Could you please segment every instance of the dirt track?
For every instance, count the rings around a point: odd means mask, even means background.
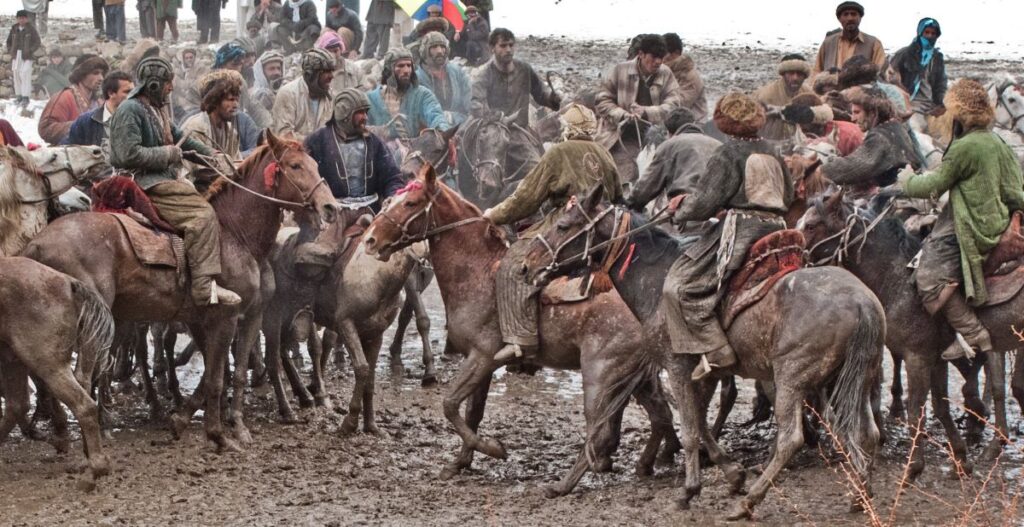
[[[214,454],[203,438],[198,418],[181,441],[171,441],[169,433],[150,421],[140,394],[120,395],[114,403],[119,427],[105,444],[115,469],[91,494],[75,488],[82,456],[77,442],[69,455],[57,457],[50,446],[14,435],[0,450],[0,525],[147,525],[192,524],[269,525],[274,524],[365,525],[659,525],[704,524],[717,520],[733,501],[718,469],[704,470],[704,492],[690,512],[676,511],[679,466],[659,466],[655,477],[640,481],[631,470],[650,428],[636,405],[627,410],[624,435],[612,475],[588,475],[572,496],[546,500],[538,487],[561,476],[570,466],[583,440],[582,402],[576,374],[544,371],[532,377],[505,374],[493,384],[481,432],[504,441],[510,459],[498,461],[477,456],[473,469],[450,481],[438,481],[439,469],[454,456],[459,441],[441,414],[441,399],[458,363],[442,359],[439,368],[442,386],[425,389],[419,386],[419,342],[411,332],[405,341],[404,360],[412,375],[389,379],[387,364],[380,364],[377,394],[380,436],[338,436],[341,415],[338,411],[308,411],[306,424],[278,425],[271,392],[263,387],[248,395],[248,422],[256,441],[243,453]],[[989,479],[990,463],[978,463],[974,479],[963,483],[952,477],[948,459],[932,445],[928,450],[928,467],[918,486],[902,496],[894,523],[928,525],[955,523],[986,481],[985,501],[977,503],[968,523],[983,525],[1021,522],[1021,513],[1001,511],[1004,498],[1020,494],[1022,458],[1017,446],[1011,445]],[[757,521],[768,525],[868,523],[864,515],[846,513],[848,501],[842,475],[829,468],[816,450],[804,449],[778,481],[778,487],[756,511]],[[519,55],[544,69],[574,67],[565,80],[571,91],[595,79],[601,68],[624,53],[618,44],[523,39]],[[701,49],[694,52],[713,99],[732,86],[749,90],[772,76],[778,52],[735,49]],[[774,428],[768,424],[740,427],[750,414],[751,384],[743,381],[739,400],[725,433],[725,445],[750,468],[766,460]],[[899,424],[887,419],[890,440],[877,459],[874,486],[877,506],[886,520],[909,445]],[[328,382],[334,408],[345,408],[353,376],[331,369]],[[433,311],[432,340],[443,343],[444,327],[440,298],[433,286],[426,301]],[[951,74],[988,74],[1006,67],[1005,63],[954,63]],[[1012,429],[1021,418],[1016,403],[1010,403]],[[943,441],[942,432],[932,425],[936,440]],[[976,460],[981,449],[973,448],[970,455]]]

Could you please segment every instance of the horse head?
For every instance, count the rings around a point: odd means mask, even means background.
[[[334,197],[319,173],[317,164],[298,142],[276,137],[268,128],[260,140],[261,148],[257,149],[239,168],[245,182],[258,178],[262,183],[259,188],[261,193],[273,198],[286,209],[313,215],[321,230],[336,220],[338,212]]]
[[[367,253],[387,262],[391,255],[425,238],[417,236],[417,233],[426,233],[432,228],[435,221],[433,207],[436,198],[444,185],[438,180],[433,166],[428,163],[423,165],[415,177],[409,183],[387,202],[385,206],[371,223],[363,237],[363,243]]]
[[[459,124],[445,131],[441,131],[433,128],[423,129],[419,135],[411,140],[402,162],[400,169],[405,180],[410,180],[418,174],[426,163],[432,164],[436,172],[445,173],[451,165],[451,153],[454,147],[452,141],[459,128]]]
[[[518,111],[509,116],[493,115],[480,119],[473,128],[475,133],[467,145],[467,155],[471,164],[473,176],[477,183],[478,191],[478,199],[485,203],[493,203],[497,201],[504,189],[506,180],[505,167],[506,155],[511,142],[511,129],[519,115]]]
[[[599,183],[591,189],[580,203],[574,195],[565,206],[565,211],[547,231],[541,233],[531,241],[529,252],[524,260],[523,273],[528,281],[537,285],[544,285],[559,276],[563,276],[588,265],[595,259],[599,261],[605,257],[606,248],[594,248],[595,245],[611,239],[616,228],[615,216],[610,214],[615,208],[603,203],[603,188]]]
[[[57,200],[57,211],[60,216],[74,212],[85,212],[91,210],[91,199],[87,194],[75,187],[72,187],[60,195]]]
[[[795,227],[802,232],[806,241],[806,245],[810,247],[809,256],[812,261],[827,256],[834,244],[829,244],[830,239],[839,244],[838,238],[848,226],[848,217],[855,212],[852,206],[844,201],[844,191],[840,190],[827,196],[816,198],[808,208]]]
[[[996,125],[1024,136],[1024,85],[1009,81],[995,88],[995,109]]]
[[[37,149],[28,153],[39,173],[46,176],[61,174],[65,174],[76,182],[90,182],[105,174],[110,167],[101,147],[85,145],[86,146],[59,146]]]

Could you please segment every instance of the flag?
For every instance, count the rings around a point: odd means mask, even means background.
[[[442,7],[442,16],[450,22],[457,32],[463,30],[463,23],[465,16],[465,7],[460,0],[395,0],[396,4],[404,11],[416,20],[423,20],[428,17],[427,8],[432,5],[438,5]]]

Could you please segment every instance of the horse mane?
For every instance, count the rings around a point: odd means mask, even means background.
[[[443,193],[448,197],[468,208],[474,216],[482,216],[482,212],[479,207],[464,198],[452,189],[437,179],[436,184],[440,185],[438,188],[442,189]],[[492,222],[488,221],[484,223],[486,224],[485,234],[505,245],[508,245],[508,239],[504,231]]]
[[[29,174],[36,174],[37,170],[33,162],[23,153],[12,147],[5,146],[0,148],[0,165],[6,164],[8,168],[4,170],[0,166],[0,255],[12,255],[20,250],[29,241],[31,234],[24,232],[21,214],[21,199],[17,192],[15,184],[16,171],[23,171]]]

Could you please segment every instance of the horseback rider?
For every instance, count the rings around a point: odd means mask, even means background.
[[[424,127],[445,130],[450,127],[444,116],[444,111],[432,92],[419,84],[412,55],[406,48],[393,48],[386,54],[383,65],[381,85],[369,93],[370,109],[368,115],[372,131],[387,140],[414,138]]]
[[[533,358],[539,347],[537,294],[541,289],[524,280],[522,268],[530,247],[530,240],[550,227],[564,213],[564,206],[572,195],[583,194],[596,184],[602,184],[605,199],[617,202],[621,197],[621,187],[614,161],[608,151],[592,139],[597,131],[597,121],[592,111],[580,104],[571,104],[562,116],[564,130],[563,141],[551,147],[532,170],[526,176],[511,196],[484,213],[484,217],[497,224],[510,224],[530,216],[543,208],[547,211],[544,218],[519,235],[519,240],[511,246],[499,265],[496,278],[499,324],[505,345],[495,356],[495,360],[502,361],[516,357]]]
[[[924,242],[915,276],[917,287],[926,308],[932,314],[941,311],[949,323],[971,347],[983,352],[992,351],[991,337],[971,307],[983,306],[988,299],[982,266],[988,253],[995,247],[1008,226],[1012,212],[1024,209],[1024,181],[1018,161],[1010,148],[990,129],[994,121],[994,114],[985,89],[974,80],[961,80],[949,89],[944,99],[945,108],[953,115],[954,137],[938,170],[916,175],[910,167],[899,172],[898,185],[908,196],[934,199],[948,191],[949,201],[940,214],[931,234]],[[962,348],[954,342],[941,356],[948,361],[965,355]],[[954,292],[962,284],[963,295]]]
[[[416,76],[420,83],[434,94],[445,113],[445,119],[452,126],[464,122],[468,116],[470,104],[470,84],[469,77],[463,68],[449,60],[450,47],[448,39],[440,32],[430,32],[421,39],[419,65],[416,69]]]
[[[110,122],[111,164],[114,168],[131,172],[137,184],[143,189],[162,218],[182,233],[191,276],[191,296],[197,306],[214,304],[237,305],[242,299],[235,293],[217,285],[213,278],[221,273],[219,224],[212,206],[200,195],[189,181],[176,178],[177,169],[184,160],[206,164],[197,154],[209,156],[214,152],[195,138],[187,137],[171,122],[169,103],[174,75],[172,65],[158,55],[141,60],[136,69],[138,85],[118,108]]]
[[[330,119],[332,111],[330,105],[331,98],[330,87],[336,67],[334,56],[326,50],[315,48],[304,51],[301,57],[301,65],[302,75],[282,86],[275,96],[272,110],[273,122],[271,129],[276,135],[301,141],[323,125]]]
[[[677,353],[700,354],[703,358],[692,374],[693,380],[700,380],[716,367],[727,367],[736,363],[736,356],[717,317],[716,307],[724,296],[733,273],[742,266],[749,248],[765,235],[785,228],[784,215],[793,197],[794,189],[785,164],[773,144],[757,135],[767,119],[763,106],[747,95],[735,92],[722,97],[716,105],[713,117],[716,127],[732,139],[714,151],[691,195],[679,195],[672,199],[669,210],[674,211],[674,221],[681,229],[686,221],[705,221],[726,210],[724,219],[710,225],[670,268],[664,286],[662,304],[666,313],[673,350]]]

